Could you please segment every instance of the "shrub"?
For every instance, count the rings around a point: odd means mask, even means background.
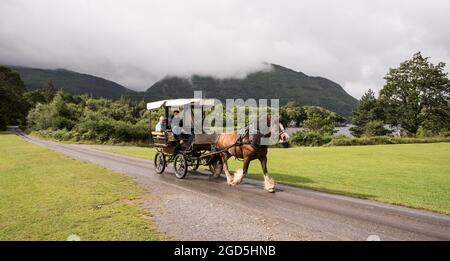
[[[3,114],[1,114],[0,117],[0,131],[6,130],[6,120]]]
[[[332,136],[328,135],[323,135],[319,133],[315,132],[300,131],[291,136],[291,137],[289,141],[291,144],[302,146],[320,146],[324,145],[328,143],[332,140]]]
[[[34,109],[29,112],[28,117],[28,131],[36,131],[35,134],[40,136],[58,140],[85,141],[91,141],[99,143],[124,143],[131,142],[141,144],[149,140],[149,126],[150,128],[149,115],[145,108],[145,103],[141,102],[139,103],[122,99],[115,101],[103,99],[95,99],[84,96],[72,96],[62,92],[58,92],[50,103],[38,103]]]

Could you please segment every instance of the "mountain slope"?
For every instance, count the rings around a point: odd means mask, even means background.
[[[146,92],[145,96],[147,100],[153,101],[170,98],[184,98],[193,97],[194,90],[202,90],[205,97],[212,98],[217,98],[223,101],[228,98],[239,98],[246,99],[251,98],[260,99],[279,98],[281,106],[290,101],[295,101],[302,105],[318,105],[338,113],[344,116],[350,116],[353,110],[356,108],[357,100],[351,96],[338,84],[322,77],[311,77],[299,72],[277,65],[273,65],[273,71],[263,71],[250,74],[245,79],[216,79],[211,77],[193,76],[191,78],[167,77],[151,86]]]
[[[95,97],[101,97],[114,99],[123,96],[134,96],[136,92],[126,88],[123,86],[114,82],[98,77],[86,74],[79,73],[63,69],[49,70],[51,69],[41,69],[11,66],[11,68],[19,73],[21,78],[24,82],[27,89],[34,90],[39,88],[46,84],[50,79],[57,88],[61,88],[68,92],[75,94],[89,94]]]

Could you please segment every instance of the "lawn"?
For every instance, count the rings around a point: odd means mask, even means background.
[[[412,144],[344,147],[300,147],[285,149],[269,149],[268,163],[269,173],[277,182],[300,187],[363,198],[450,214],[450,143],[433,143],[431,144]],[[108,151],[144,158],[153,159],[154,149],[148,148],[119,148]],[[249,177],[258,179],[262,179],[261,169],[258,160],[250,164]],[[233,171],[242,167],[242,162],[231,159],[230,164]]]
[[[165,237],[156,230],[151,218],[137,203],[142,193],[130,178],[92,164],[77,161],[39,146],[28,143],[13,134],[5,132],[0,132],[0,240],[65,240],[71,235],[77,235],[83,240],[159,240]]]

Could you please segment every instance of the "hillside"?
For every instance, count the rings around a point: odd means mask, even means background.
[[[11,68],[19,73],[28,90],[36,90],[44,85],[50,80],[52,80],[54,85],[59,88],[62,88],[66,91],[75,94],[90,94],[94,97],[101,97],[114,99],[123,96],[135,96],[136,92],[126,88],[123,86],[114,82],[98,77],[87,74],[78,73],[76,72],[63,69],[49,70],[51,69],[41,69],[22,67],[18,67],[12,66]]]
[[[277,65],[273,65],[273,71],[263,71],[250,74],[245,79],[216,79],[211,77],[193,76],[191,78],[167,77],[159,81],[150,87],[146,92],[145,99],[151,101],[170,98],[182,98],[193,97],[194,90],[202,90],[205,97],[213,98],[217,98],[223,101],[228,98],[241,98],[245,99],[252,98],[276,98],[280,99],[280,105],[283,105],[290,101],[295,101],[302,105],[316,105],[321,106],[345,116],[350,116],[353,110],[356,108],[357,100],[351,96],[338,84],[322,77],[312,77],[302,73]]]
[[[356,107],[357,100],[345,92],[341,86],[325,78],[309,76],[278,65],[273,65],[273,71],[263,71],[250,74],[245,79],[220,79],[195,75],[189,78],[173,77],[166,77],[152,85],[146,92],[136,92],[114,82],[98,77],[62,69],[51,70],[22,67],[11,67],[19,73],[27,88],[33,90],[45,85],[49,80],[53,81],[54,85],[74,94],[90,94],[94,97],[101,97],[115,99],[124,96],[136,100],[144,98],[147,102],[170,98],[186,98],[193,97],[194,90],[202,90],[206,97],[217,98],[223,101],[228,98],[241,98],[245,99],[252,98],[258,99],[271,98],[279,98],[281,106],[290,101],[295,101],[302,105],[316,105],[324,107],[345,116],[349,116]]]

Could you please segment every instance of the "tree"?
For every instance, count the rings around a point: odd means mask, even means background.
[[[354,113],[352,119],[352,123],[354,126],[350,128],[350,130],[353,136],[359,137],[363,135],[371,136],[370,133],[387,133],[387,131],[384,127],[384,112],[378,100],[376,99],[375,94],[370,88],[361,98],[358,104],[357,110]],[[377,125],[381,128],[375,130],[372,128]],[[367,128],[369,123],[371,123],[369,131]],[[383,123],[380,126],[379,122]],[[377,124],[373,123],[377,121]]]
[[[419,52],[414,54],[413,58],[404,62],[397,68],[391,68],[385,78],[386,84],[380,92],[380,100],[386,111],[387,122],[396,125],[400,125],[403,130],[410,134],[415,134],[420,126],[433,129],[445,121],[448,129],[449,111],[448,101],[450,100],[450,82],[444,69],[446,63],[440,62],[436,65],[429,62],[430,57],[425,57]]]
[[[52,80],[49,80],[46,85],[43,86],[40,90],[40,91],[44,98],[46,102],[46,103],[50,103],[58,91],[58,90],[54,85]]]
[[[0,129],[5,129],[7,125],[24,125],[26,120],[26,116],[28,109],[28,104],[24,98],[24,94],[26,90],[24,84],[19,75],[19,74],[4,66],[0,66]]]
[[[46,129],[55,130],[64,129],[71,130],[74,126],[76,122],[81,116],[81,109],[79,108],[68,100],[72,97],[69,95],[65,95],[63,91],[59,91],[54,96],[51,102],[47,104],[38,103],[36,107],[30,111],[27,118],[28,122],[28,127],[33,130],[48,130]]]
[[[333,134],[336,124],[338,117],[336,113],[330,111],[318,106],[306,106],[304,107],[306,114],[306,119],[304,122],[304,126],[307,130],[312,132],[316,132],[322,135],[329,135]]]
[[[282,121],[282,122],[285,126],[292,122],[294,122],[297,126],[304,121],[306,117],[306,113],[304,109],[299,105],[295,102],[290,102],[280,108],[280,114]]]
[[[423,109],[421,113],[421,117],[423,120],[419,128],[418,133],[420,129],[421,136],[431,136],[447,132],[450,128],[450,104],[448,104],[447,107],[443,106],[439,106],[434,108],[427,108]]]
[[[389,133],[389,132],[384,126],[384,122],[381,120],[370,120],[365,126],[363,135],[366,136],[370,137],[373,136],[383,136]]]

